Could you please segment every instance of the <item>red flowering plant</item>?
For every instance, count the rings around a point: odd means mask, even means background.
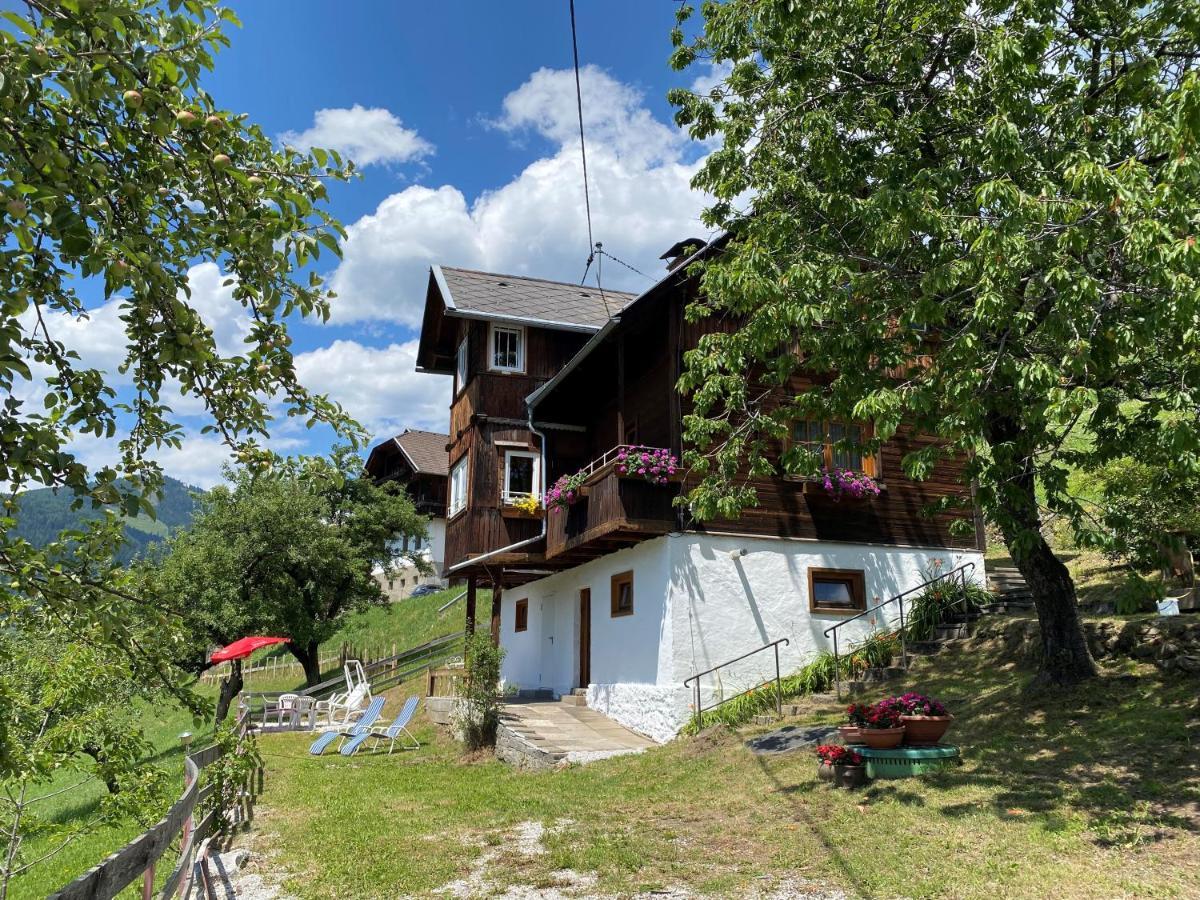
[[[869,729],[891,729],[903,727],[902,716],[907,714],[898,697],[889,697],[872,706],[867,714],[865,725],[860,726]]]
[[[862,727],[866,726],[868,722],[868,716],[872,707],[866,704],[851,704],[846,711],[848,723],[853,726]]]
[[[860,753],[843,745],[822,745],[816,748],[816,754],[821,761],[832,766],[857,766],[862,764],[863,759]]]
[[[899,703],[903,707],[905,715],[914,716],[947,717],[949,713],[945,705],[936,699],[914,692],[909,692],[897,698]]]

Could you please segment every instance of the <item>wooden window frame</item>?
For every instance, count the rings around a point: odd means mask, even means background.
[[[611,576],[610,583],[610,614],[611,618],[630,616],[634,615],[634,573],[631,569]],[[619,600],[622,586],[628,584],[629,608],[625,610],[619,610]]]
[[[469,334],[465,334],[457,346],[455,354],[454,394],[455,398],[463,391],[469,378]]]
[[[488,371],[505,374],[526,374],[526,330],[523,326],[489,323],[487,356]],[[496,349],[495,342],[497,333],[502,331],[518,334],[517,357],[517,367],[502,367],[495,364]]]
[[[865,571],[860,569],[838,569],[809,567],[808,572],[808,584],[809,612],[815,614],[827,614],[852,616],[866,610]],[[818,606],[815,596],[815,583],[819,580],[840,581],[849,582],[854,603],[851,607]]]
[[[514,610],[514,633],[524,632],[528,630],[528,597],[515,601]]]
[[[874,435],[873,427],[868,424],[854,423],[848,424],[834,420],[797,419],[791,421],[787,435],[784,439],[784,451],[789,450],[798,443],[793,439],[794,425],[798,422],[818,422],[823,433],[822,446],[822,465],[831,472],[834,468],[833,461],[834,449],[830,434],[834,426],[840,426],[846,428],[858,427],[862,429],[864,443],[870,441]],[[861,473],[877,481],[881,478],[882,465],[881,451],[871,453],[863,452]]]

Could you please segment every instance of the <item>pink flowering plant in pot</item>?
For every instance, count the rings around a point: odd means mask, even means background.
[[[581,496],[580,489],[585,478],[584,473],[576,473],[569,476],[561,476],[546,492],[543,499],[543,504],[547,510],[563,510],[574,504]]]
[[[639,477],[653,484],[667,484],[671,477],[675,475],[678,469],[678,458],[665,448],[653,448],[640,445],[636,446],[621,447],[617,455],[617,472],[622,476]]]
[[[942,702],[930,697],[910,691],[896,699],[904,711],[901,717],[905,730],[905,744],[935,744],[939,742],[953,722],[953,717]]]
[[[869,499],[880,496],[880,486],[870,477],[865,474],[842,468],[830,469],[822,469],[820,482],[825,492],[836,501],[848,497],[854,499]]]
[[[897,697],[890,697],[880,701],[869,710],[866,717],[866,724],[861,727],[860,734],[864,743],[872,749],[891,749],[900,745],[905,737],[905,726],[902,718],[905,712],[904,708]]]

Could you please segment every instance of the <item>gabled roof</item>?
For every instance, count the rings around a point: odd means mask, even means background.
[[[448,313],[460,316],[510,320],[573,330],[596,331],[636,296],[631,293],[606,290],[602,293],[597,288],[522,276],[505,275],[445,266],[433,266],[433,273],[441,290]]]
[[[374,462],[391,453],[398,452],[414,473],[435,476],[448,477],[448,435],[421,430],[409,429],[401,434],[387,440],[373,448],[366,464],[367,472],[373,472]]]
[[[419,430],[410,429],[393,439],[406,457],[416,473],[433,475],[448,476],[449,467],[447,446],[449,442],[449,435]]]

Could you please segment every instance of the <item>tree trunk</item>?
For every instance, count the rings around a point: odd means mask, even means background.
[[[1042,535],[1036,493],[1036,481],[1029,454],[1013,453],[1022,463],[1012,465],[1012,472],[1004,481],[1001,496],[1005,504],[1004,514],[996,518],[1013,560],[1031,591],[1038,616],[1042,646],[1042,656],[1037,682],[1060,687],[1076,683],[1095,676],[1097,671],[1087,646],[1078,612],[1076,592],[1069,572]],[[994,448],[1001,443],[1009,443],[1004,449],[1005,456],[1012,452],[1020,427],[1010,419],[997,424],[994,420],[988,437]]]
[[[319,659],[319,644],[313,640],[304,645],[300,645],[297,641],[286,644],[290,652],[302,665],[305,676],[306,686],[311,687],[321,682],[321,675]]]
[[[231,671],[229,675],[222,679],[215,717],[216,724],[223,722],[227,715],[232,701],[241,691],[243,687],[243,680],[241,660],[234,660],[231,665]]]

